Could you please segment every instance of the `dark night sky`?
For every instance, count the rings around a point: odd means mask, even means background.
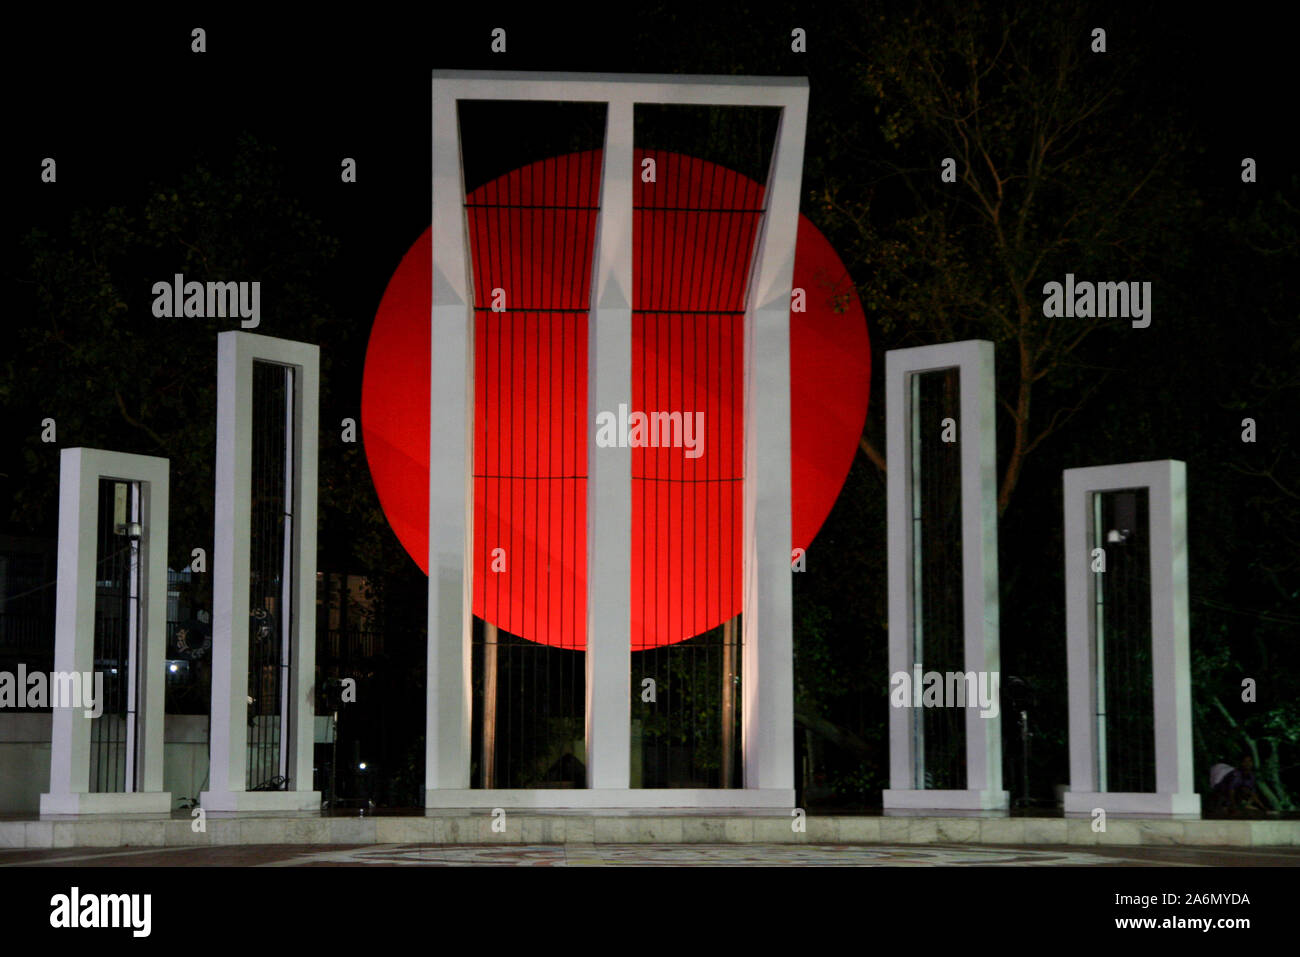
[[[747,5],[733,9],[692,5],[688,13],[669,13],[651,5],[634,19],[603,21],[566,15],[453,14],[438,6],[436,23],[368,13],[276,20],[264,17],[170,13],[136,21],[115,17],[72,18],[45,14],[9,36],[6,148],[3,152],[10,264],[22,262],[17,243],[30,227],[63,223],[74,208],[140,203],[150,182],[173,182],[200,157],[218,165],[244,130],[279,148],[288,184],[341,243],[332,298],[337,314],[368,325],[396,262],[428,223],[429,71],[435,67],[809,75],[813,117],[848,84],[852,61],[833,11]],[[1134,26],[1109,25],[1110,45],[1136,44],[1145,51],[1137,81],[1173,89],[1197,124],[1199,183],[1237,176],[1242,155],[1259,160],[1261,190],[1287,183],[1296,166],[1290,147],[1294,56],[1281,23],[1252,7],[1250,17],[1192,16],[1185,8],[1132,6]],[[800,57],[788,51],[791,25],[809,30],[809,54]],[[339,182],[339,161],[346,155],[359,160],[359,182],[346,187]],[[53,188],[38,181],[43,156],[56,156],[60,182]],[[508,53],[489,53],[489,33],[498,24],[508,29]],[[208,30],[208,53],[190,53],[190,30],[197,24]],[[29,301],[6,273],[18,323]],[[359,403],[360,363],[356,363],[353,387]]]
[[[279,148],[287,185],[341,242],[330,295],[336,315],[368,327],[393,268],[428,222],[430,72],[431,68],[785,74],[810,76],[812,124],[849,83],[853,62],[834,10],[799,8],[756,13],[695,5],[685,14],[650,6],[633,19],[602,21],[541,11],[522,17],[499,12],[450,14],[440,5],[436,23],[368,13],[275,20],[263,17],[171,13],[137,21],[116,17],[75,18],[41,13],[24,31],[12,31],[5,61],[8,83],[6,148],[1,155],[6,183],[8,323],[22,323],[31,299],[14,281],[24,257],[17,243],[30,228],[62,225],[75,208],[140,204],[150,182],[173,183],[200,158],[219,166],[244,130]],[[1248,17],[1194,16],[1184,8],[1130,6],[1121,25],[1103,13],[1089,19],[1108,27],[1110,46],[1134,44],[1144,51],[1136,82],[1171,89],[1192,119],[1204,153],[1193,158],[1196,184],[1236,180],[1243,155],[1258,158],[1261,190],[1282,187],[1296,170],[1291,120],[1294,58],[1281,22],[1253,7]],[[336,370],[339,394],[360,396],[360,361],[343,361]],[[808,29],[810,53],[800,56],[788,50],[791,25]],[[39,181],[40,159],[56,156],[60,181],[52,187]],[[346,155],[359,162],[358,184],[339,183],[339,161]],[[508,30],[508,53],[489,53],[489,31],[498,24]],[[208,31],[208,53],[190,53],[190,30],[199,24]]]
[[[832,17],[807,15],[806,8],[756,14],[697,6],[681,22],[649,8],[636,22],[618,20],[584,28],[576,16],[487,14],[457,20],[440,5],[435,23],[358,12],[342,17],[320,16],[293,23],[262,18],[169,13],[144,20],[47,18],[9,36],[6,170],[9,237],[78,205],[135,199],[144,182],[187,167],[196,154],[220,155],[245,128],[279,147],[303,193],[344,243],[341,260],[354,267],[356,307],[376,303],[391,265],[427,222],[429,69],[441,68],[783,73],[810,75],[814,112],[822,89],[843,82],[843,53]],[[1294,55],[1281,24],[1254,6],[1248,16],[1195,16],[1172,4],[1136,37],[1111,31],[1110,44],[1135,43],[1150,51],[1140,82],[1174,86],[1198,118],[1207,174],[1237,167],[1243,154],[1259,157],[1262,181],[1283,182],[1296,163],[1290,155]],[[708,47],[699,37],[716,37],[712,50],[730,54],[729,37],[743,38],[767,54],[762,63],[691,52]],[[361,173],[356,187],[340,189],[337,161],[345,155],[358,157]],[[38,161],[48,154],[59,159],[58,191],[40,188]],[[809,29],[810,52],[803,57],[788,53],[791,24]],[[498,24],[508,29],[509,49],[505,56],[488,53],[488,34]],[[197,24],[208,29],[208,53],[191,54],[189,32]]]

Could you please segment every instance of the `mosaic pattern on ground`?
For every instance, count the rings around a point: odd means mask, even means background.
[[[231,845],[192,847],[95,847],[0,849],[0,869],[27,866],[69,867],[150,867],[423,866],[446,867],[486,866],[567,867],[798,866],[920,867],[929,866],[1300,866],[1300,847],[1098,846],[863,845],[845,844],[513,844],[475,845],[399,844],[352,845]]]
[[[278,866],[326,865],[535,866],[925,866],[968,864],[1006,866],[1045,865],[1093,865],[1118,863],[1113,859],[1066,849],[1051,851],[1011,848],[940,846],[791,845],[571,844],[567,845],[389,845],[310,853],[280,862]]]

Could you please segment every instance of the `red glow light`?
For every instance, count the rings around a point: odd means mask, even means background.
[[[577,208],[550,212],[471,208],[469,214],[476,302],[473,612],[511,634],[565,649],[585,648],[587,442],[598,410],[586,409],[588,285],[595,213]],[[728,311],[742,307],[753,219],[735,218],[723,231],[718,214],[647,209],[634,213],[633,374],[630,409],[704,412],[703,452],[689,459],[682,448],[633,450],[632,649],[673,644],[715,627],[741,611],[741,477],[743,473],[743,320]],[[793,284],[806,290],[806,312],[791,312],[792,545],[808,548],[834,503],[857,451],[869,397],[870,353],[865,317],[842,263],[823,235],[801,215]],[[379,305],[366,356],[361,420],[367,458],[384,514],[408,553],[427,573],[431,260],[431,236],[427,229],[403,257]],[[600,177],[598,151],[537,162],[474,190],[467,203],[593,207]],[[635,157],[656,156],[661,183],[668,173],[693,206],[761,205],[762,187],[739,174],[690,157],[638,150]],[[512,312],[489,313],[490,289],[503,287]],[[637,176],[633,205],[674,206],[654,198]],[[504,548],[505,571],[491,572],[495,548]],[[686,262],[697,264],[689,276],[680,275]]]

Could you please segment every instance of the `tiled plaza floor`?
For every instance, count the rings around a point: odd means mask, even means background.
[[[956,866],[1300,866],[1300,847],[1257,848],[1251,849],[1132,846],[1114,847],[986,847],[959,845],[799,845],[777,844],[717,845],[687,844],[446,845],[411,844],[348,846],[279,845],[163,848],[74,848],[0,851],[0,867],[43,866],[565,866]]]

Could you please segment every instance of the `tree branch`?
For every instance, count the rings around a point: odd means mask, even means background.
[[[128,424],[145,432],[163,449],[167,449],[167,442],[156,432],[148,426],[132,417],[127,410],[123,398],[118,390],[114,390],[114,395],[122,416]]]
[[[879,451],[873,446],[864,433],[860,438],[859,448],[877,468],[883,474],[887,473],[886,461]]]

